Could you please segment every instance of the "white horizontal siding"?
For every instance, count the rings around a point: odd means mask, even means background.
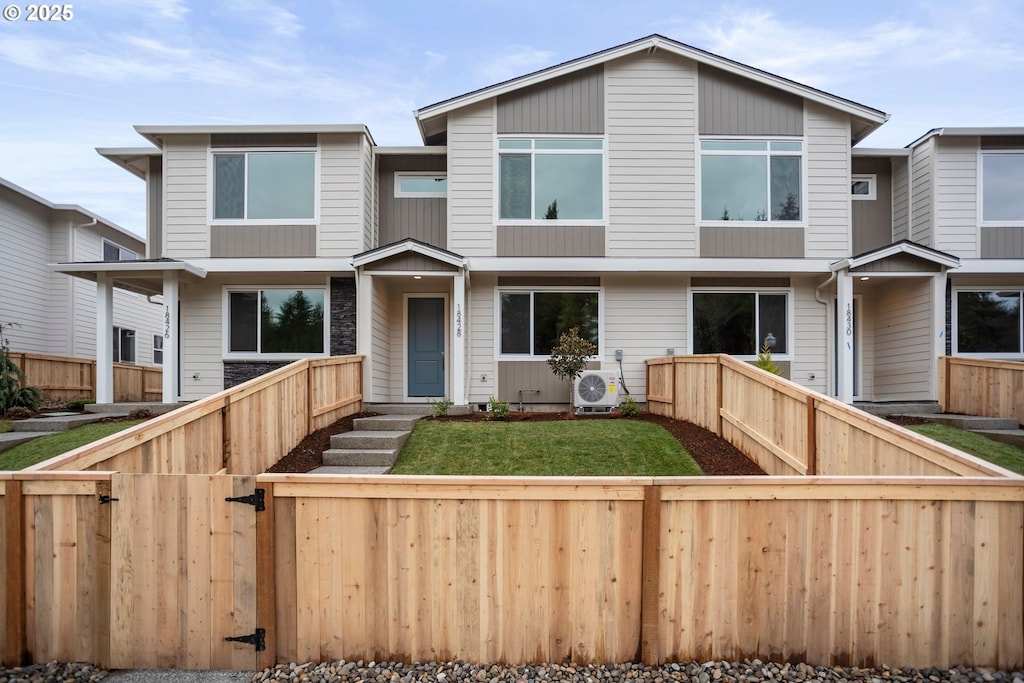
[[[909,238],[908,228],[909,224],[908,171],[908,160],[901,158],[893,158],[892,163],[892,216],[893,242]]]
[[[390,383],[391,379],[391,311],[388,306],[388,295],[386,285],[377,278],[373,278],[372,297],[372,387],[374,401],[383,402],[392,400]]]
[[[807,258],[839,258],[849,255],[851,250],[850,163],[850,118],[837,111],[805,100],[805,115],[807,196],[805,206],[807,225],[805,240]]]
[[[900,287],[890,287],[880,290],[875,302],[874,371],[873,385],[874,399],[880,401],[903,400],[931,400],[930,377],[935,370],[931,350],[931,284],[929,279],[900,281]]]
[[[181,400],[196,400],[223,390],[222,331],[222,313],[223,297],[221,284],[209,283],[190,284],[183,287],[181,299]]]
[[[48,353],[48,289],[50,278],[46,266],[49,255],[50,211],[39,203],[0,187],[0,239],[3,245],[3,253],[0,262],[0,322],[13,324],[5,329],[4,333],[12,350],[18,351]]]
[[[46,353],[58,355],[72,356],[73,322],[73,313],[71,309],[73,287],[76,279],[61,273],[49,272],[45,301],[48,320],[47,331]],[[46,263],[56,263],[74,260],[71,254],[71,226],[70,215],[65,212],[60,212],[51,217],[49,235],[49,252]]]
[[[815,300],[815,289],[818,283],[813,279],[798,279],[794,278],[791,282],[794,292],[792,331],[791,332],[793,358],[790,365],[790,379],[810,389],[823,393],[827,391],[827,385],[829,366],[829,351],[827,330],[828,324],[828,307]]]
[[[697,236],[695,206],[696,63],[660,52],[652,55],[635,55],[609,62],[605,68],[608,151],[608,226],[606,236],[607,256],[628,257],[656,256],[680,257],[697,255]]]
[[[347,257],[363,251],[364,229],[365,153],[360,144],[360,137],[355,135],[332,135],[322,134],[320,138],[320,231],[318,255],[328,257]]]
[[[934,205],[933,196],[934,155],[936,138],[933,137],[912,150],[911,163],[911,240],[920,244],[928,246],[934,246],[932,230]]]
[[[686,280],[684,276],[666,277],[636,276],[607,276],[602,279],[604,290],[604,356],[601,369],[617,371],[619,366],[615,359],[615,349],[623,349],[622,369],[626,387],[637,402],[646,401],[646,359],[665,355],[667,348],[675,348],[677,353],[685,353],[686,303]]]
[[[944,138],[936,148],[934,168],[935,176],[935,248],[962,258],[979,258],[978,213],[977,209],[978,175],[977,171],[979,139],[975,137],[965,138]]]
[[[209,135],[190,135],[167,137],[164,148],[164,225],[166,249],[165,256],[172,258],[209,257],[208,195]]]
[[[450,113],[448,123],[448,226],[448,249],[466,256],[491,256],[495,255],[494,202],[499,201],[493,186],[493,162],[495,138],[494,100],[487,101]]]
[[[472,279],[472,288],[468,294],[468,307],[467,324],[468,344],[467,353],[469,389],[467,395],[470,404],[485,403],[489,397],[497,395],[497,364],[495,360],[495,327],[494,292],[497,281],[494,275],[474,275]]]
[[[361,136],[360,140],[363,169],[362,207],[363,211],[363,233],[361,251],[380,246],[377,241],[377,215],[378,207],[376,203],[373,149],[369,140],[365,137]]]

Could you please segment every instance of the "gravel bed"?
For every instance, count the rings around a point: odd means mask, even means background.
[[[341,661],[324,663],[284,664],[253,674],[252,682],[285,681],[300,683],[340,682],[351,683],[543,683],[549,681],[580,683],[607,683],[637,680],[665,683],[676,681],[687,683],[761,683],[853,681],[864,683],[1024,683],[1024,670],[1009,672],[984,668],[924,669],[879,667],[873,668],[811,666],[806,664],[777,664],[756,659],[742,662],[671,663],[653,667],[630,663],[595,666],[560,664],[537,664],[514,666],[497,664],[473,665],[461,662],[436,663],[356,662]],[[42,683],[71,683],[101,681],[109,673],[88,664],[65,664],[51,662],[13,669],[0,669],[0,683],[31,681]],[[201,672],[181,672],[183,680],[203,680]]]

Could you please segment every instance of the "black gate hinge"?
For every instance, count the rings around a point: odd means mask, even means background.
[[[266,650],[265,639],[266,631],[262,628],[256,628],[254,633],[249,635],[241,636],[225,637],[224,641],[233,642],[238,642],[255,646],[255,651],[259,652]]]
[[[225,498],[225,501],[230,502],[237,502],[255,506],[257,512],[265,510],[265,489],[261,488],[256,488],[254,493],[246,496],[232,497]]]
[[[109,495],[103,494],[98,495],[99,504],[103,505],[104,504],[108,504],[119,500],[118,498],[114,498]]]

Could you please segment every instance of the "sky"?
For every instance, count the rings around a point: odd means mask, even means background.
[[[932,128],[947,126],[1024,126],[1024,2],[1013,0],[768,1],[656,0],[82,0],[70,3],[69,21],[26,21],[29,3],[4,1],[4,18],[0,20],[0,176],[54,203],[78,204],[135,233],[145,232],[144,182],[96,154],[95,147],[146,146],[133,125],[306,124],[366,123],[378,145],[422,145],[412,112],[437,101],[656,33],[887,112],[891,120],[861,144],[872,147],[903,147]]]

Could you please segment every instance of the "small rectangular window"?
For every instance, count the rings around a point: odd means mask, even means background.
[[[138,256],[134,251],[127,249],[106,240],[102,240],[103,262],[120,261],[128,261],[137,260]]]
[[[851,195],[853,200],[876,200],[876,192],[877,176],[874,174],[854,174],[851,178]]]
[[[966,354],[987,354],[995,356],[1018,356],[1024,353],[1024,320],[1022,314],[1023,291],[983,291],[958,291],[956,298],[956,352]]]
[[[153,335],[153,361],[154,365],[163,365],[163,346],[164,338],[160,335]]]
[[[113,361],[123,363],[134,363],[136,359],[135,346],[135,331],[130,329],[115,326],[113,329]]]
[[[447,196],[447,178],[444,172],[437,173],[429,172],[396,172],[394,176],[394,197],[399,198],[443,198]]]

